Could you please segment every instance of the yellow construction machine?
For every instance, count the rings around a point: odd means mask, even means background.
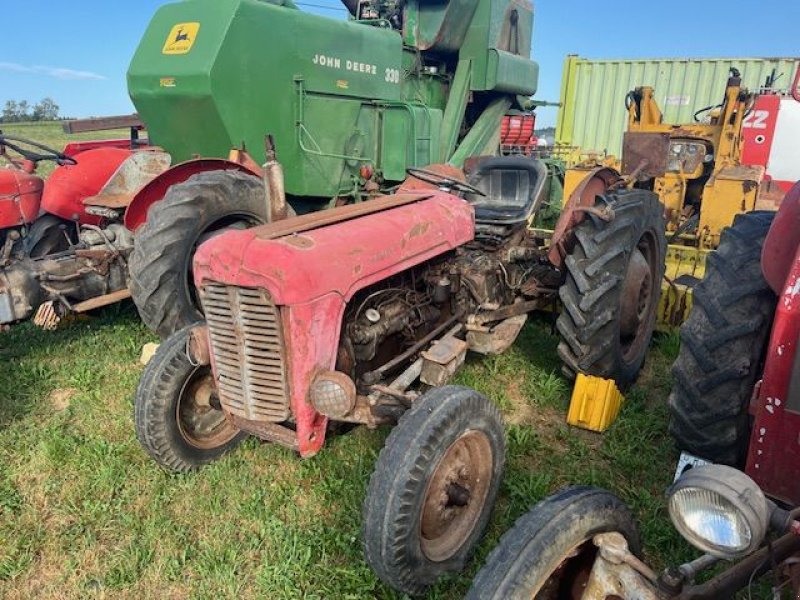
[[[658,194],[666,210],[668,238],[667,266],[658,313],[658,328],[667,329],[679,325],[687,314],[692,302],[691,288],[703,277],[706,255],[718,245],[722,229],[731,224],[737,214],[757,209],[776,210],[783,193],[766,179],[764,166],[750,166],[741,164],[742,126],[756,96],[741,86],[740,72],[732,68],[722,104],[698,110],[691,124],[665,124],[651,87],[639,87],[627,94],[628,128],[624,136],[622,158],[591,159],[567,170],[565,177],[565,209],[592,201],[596,191],[608,187],[633,187],[651,190]]]

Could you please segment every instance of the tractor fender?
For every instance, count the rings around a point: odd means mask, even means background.
[[[554,229],[548,254],[549,261],[559,269],[563,268],[565,258],[570,252],[574,243],[573,230],[586,218],[584,209],[594,207],[596,196],[604,194],[613,186],[621,180],[620,172],[604,165],[591,170],[575,189],[570,196],[564,206]]]
[[[761,263],[762,271],[769,285],[778,296],[782,295],[784,285],[794,262],[800,243],[800,181],[792,187],[783,200],[770,228],[762,250]]]
[[[124,217],[124,224],[129,230],[134,232],[146,222],[148,210],[154,203],[163,199],[167,191],[172,186],[184,182],[194,175],[203,172],[222,170],[237,170],[260,177],[260,174],[241,164],[226,159],[212,158],[198,158],[175,165],[168,169],[145,185],[137,192],[126,210]]]

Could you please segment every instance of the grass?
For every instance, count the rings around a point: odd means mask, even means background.
[[[302,461],[287,449],[250,439],[231,455],[193,475],[168,475],[147,458],[134,437],[131,402],[142,368],[137,361],[142,344],[155,339],[141,324],[131,303],[123,303],[51,333],[38,330],[26,323],[0,334],[0,597],[12,599],[43,598],[395,598],[396,594],[381,584],[363,561],[360,543],[360,513],[368,479],[388,431],[359,429],[330,439],[318,457]],[[619,420],[603,435],[572,429],[564,422],[570,387],[558,374],[557,341],[548,319],[541,316],[528,325],[513,349],[501,357],[468,360],[457,381],[476,388],[499,403],[508,425],[507,469],[490,527],[466,573],[443,580],[430,592],[430,598],[462,598],[475,572],[512,522],[542,497],[567,484],[590,484],[611,488],[632,506],[640,522],[650,564],[658,568],[696,555],[669,526],[662,495],[671,478],[677,455],[666,432],[666,398],[671,384],[667,369],[678,349],[675,336],[658,336],[638,385],[631,390]],[[56,146],[64,142],[55,126],[25,125],[5,129]]]

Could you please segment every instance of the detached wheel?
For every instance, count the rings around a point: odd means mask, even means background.
[[[748,446],[750,425],[747,407],[756,381],[759,375],[777,300],[762,274],[760,261],[762,247],[775,213],[769,212],[754,212],[737,216],[732,226],[723,231],[718,249],[707,257],[705,277],[694,289],[692,309],[680,332],[681,342],[679,354],[672,368],[674,383],[669,399],[671,417],[670,432],[681,449],[711,461],[737,467],[743,464]]]
[[[640,553],[639,535],[633,518],[627,506],[617,497],[605,490],[587,487],[572,487],[561,491],[545,499],[517,521],[513,527],[502,537],[499,544],[490,554],[485,565],[477,575],[467,596],[467,600],[499,600],[516,599],[559,600],[567,598],[581,598],[597,554],[592,538],[599,533],[618,532],[625,538],[632,553],[636,555]]]
[[[170,187],[164,198],[149,209],[147,221],[136,233],[135,244],[130,260],[130,285],[133,300],[144,323],[164,339],[174,332],[203,318],[195,292],[192,271],[192,260],[197,247],[203,242],[229,229],[244,229],[266,222],[266,199],[263,183],[256,177],[236,171],[211,171],[192,176],[186,182]]]
[[[498,410],[488,399],[470,388],[447,386],[431,390],[415,402],[389,436],[376,464],[368,489],[364,507],[363,530],[366,560],[383,582],[398,590],[413,595],[420,595],[444,573],[461,570],[486,526],[496,498],[503,470],[505,449],[503,424]]]
[[[559,292],[564,309],[556,322],[562,339],[557,351],[564,364],[563,373],[572,379],[579,372],[615,380],[623,389],[633,382],[642,366],[653,333],[665,266],[666,248],[664,209],[656,194],[643,190],[629,190],[599,196],[596,207],[613,212],[613,220],[606,221],[591,213],[575,230],[575,246],[565,260],[567,277]]]
[[[180,472],[189,471],[216,460],[239,443],[246,435],[231,424],[220,409],[210,367],[192,365],[185,351],[191,326],[177,332],[161,344],[145,369],[136,392],[134,417],[137,439],[154,460],[167,469]]]

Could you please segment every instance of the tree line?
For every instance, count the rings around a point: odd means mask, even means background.
[[[5,123],[12,123],[36,121],[49,121],[58,119],[60,108],[52,98],[47,97],[32,106],[27,100],[18,101],[14,100],[7,100],[0,116],[0,122]]]

